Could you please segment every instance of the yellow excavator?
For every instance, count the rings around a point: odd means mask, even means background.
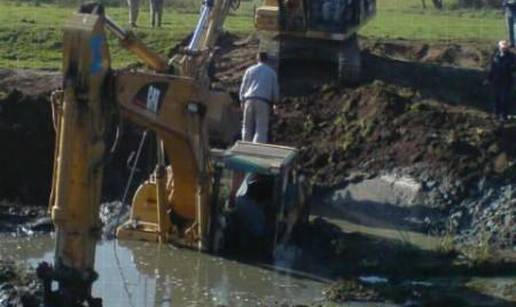
[[[133,196],[129,219],[117,229],[117,239],[132,239],[159,242],[170,242],[204,251],[217,251],[231,246],[233,241],[255,244],[254,237],[231,239],[259,216],[265,227],[259,227],[263,246],[269,250],[287,240],[295,224],[306,220],[308,216],[296,170],[297,149],[288,147],[238,142],[229,149],[209,149],[209,137],[229,141],[238,130],[239,124],[234,104],[226,92],[212,90],[207,72],[216,41],[228,12],[238,4],[238,0],[205,0],[202,5],[200,17],[189,44],[168,61],[148,48],[131,33],[123,29],[107,16],[102,5],[94,3],[84,5],[65,23],[63,38],[63,89],[52,94],[53,119],[56,132],[53,178],[49,208],[56,231],[54,264],[42,263],[36,272],[43,281],[46,306],[102,306],[102,299],[92,297],[92,285],[97,277],[94,266],[96,244],[102,228],[99,216],[103,171],[108,155],[106,136],[114,118],[121,117],[155,133],[157,140],[157,164],[150,178],[141,184]],[[123,45],[147,65],[147,70],[111,69],[106,31],[116,36]],[[247,193],[255,211],[239,211],[238,200],[236,208],[226,208],[223,185],[231,171],[250,174],[239,199],[245,199]]]
[[[264,0],[263,5],[256,9],[255,16],[255,25],[260,42],[260,51],[266,52],[279,73],[280,80],[296,77],[301,72],[297,68],[303,69],[300,74],[308,74],[312,82],[316,78],[347,83],[355,83],[360,79],[361,65],[360,51],[357,36],[357,31],[376,15],[376,0]],[[314,71],[323,73],[314,76]]]

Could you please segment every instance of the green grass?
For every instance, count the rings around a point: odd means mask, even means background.
[[[432,7],[431,0],[427,0],[427,9],[423,11],[420,0],[378,0],[378,9],[376,18],[361,30],[361,34],[368,37],[412,39],[421,40],[464,40],[497,41],[505,36],[505,25],[502,16],[502,11],[490,9],[481,10],[461,9],[452,9],[455,5],[455,0],[445,0],[445,10],[438,10]]]
[[[68,17],[76,10],[72,8],[43,5],[44,6],[12,5],[0,4],[0,67],[7,68],[30,68],[59,69],[61,64],[61,46],[62,26]],[[190,33],[194,27],[198,18],[197,14],[187,13],[179,13],[172,9],[168,9],[164,12],[163,25],[162,29],[153,29],[149,27],[148,11],[146,7],[140,12],[139,23],[140,27],[135,31],[138,36],[155,51],[164,54],[184,37]],[[251,17],[243,15],[228,16],[224,27],[230,32],[244,35],[252,31],[253,25]],[[134,56],[120,47],[112,35],[108,34],[114,67],[120,67],[136,61]],[[108,8],[107,14],[115,20],[119,25],[123,26],[127,25],[127,8]]]
[[[499,17],[495,18],[462,17],[458,16],[408,13],[390,12],[379,12],[375,20],[366,26],[361,32],[362,35],[370,37],[393,38],[398,38],[422,40],[443,40],[447,41],[456,40],[464,40],[497,41],[505,36],[505,29],[502,21]]]
[[[362,35],[375,38],[399,38],[421,40],[468,40],[495,41],[505,36],[504,23],[499,10],[485,10],[479,11],[458,9],[439,11],[431,7],[431,1],[427,0],[429,9],[423,11],[419,0],[378,0],[378,16],[360,31]],[[61,28],[65,21],[76,9],[75,7],[58,5],[42,5],[38,6],[0,1],[0,67],[13,68],[59,69],[61,62]],[[172,8],[167,8],[164,13],[163,28],[155,30],[149,28],[148,8],[146,3],[142,7],[139,23],[142,26],[135,31],[140,38],[153,49],[164,54],[182,38],[192,31],[198,18],[197,14],[190,8],[177,10]],[[253,31],[253,7],[261,2],[254,0],[249,2],[243,2],[240,10],[227,18],[225,28],[231,32],[244,35]],[[117,41],[108,34],[114,67],[121,67],[136,62],[136,58],[118,46]],[[108,7],[107,12],[119,25],[127,25],[127,7]],[[448,0],[445,7],[453,7],[453,0]]]

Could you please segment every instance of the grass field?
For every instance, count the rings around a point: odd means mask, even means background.
[[[472,11],[468,10],[450,10],[440,11],[430,8],[426,10],[421,10],[421,2],[416,0],[378,0],[378,16],[360,31],[363,36],[381,38],[399,38],[417,40],[466,40],[495,41],[504,36],[505,30],[501,12],[497,10]],[[38,6],[0,1],[0,67],[13,68],[59,69],[61,61],[61,27],[68,16],[74,12],[77,8],[54,5],[42,5]],[[192,30],[197,20],[197,14],[169,8],[165,10],[163,28],[155,30],[148,27],[148,8],[143,4],[139,22],[143,26],[136,30],[137,35],[152,48],[163,54]],[[243,2],[239,11],[228,17],[224,28],[233,33],[244,34],[254,31],[252,15],[253,7],[260,0],[250,2]],[[110,39],[110,46],[115,67],[124,66],[136,60],[132,55],[120,48],[114,39]],[[127,21],[127,7],[110,7],[107,11],[110,16],[121,25],[125,25]],[[447,6],[452,7],[451,2],[446,2]],[[432,4],[427,0],[429,6]]]
[[[428,9],[424,11],[421,7],[421,1],[415,0],[378,0],[378,8],[377,17],[361,31],[362,35],[373,37],[400,38],[407,39],[430,40],[467,40],[496,41],[505,36],[505,28],[501,10],[485,9],[487,10],[472,10],[446,9],[442,11],[431,8],[431,1],[427,0]],[[445,2],[445,7],[454,7],[452,0],[449,0]]]
[[[0,4],[0,67],[9,68],[36,68],[55,69],[60,67],[61,55],[61,28],[67,17],[74,12],[76,8],[69,8],[50,6],[24,6],[4,5]],[[158,29],[152,29],[148,27],[148,13],[145,8],[138,21],[142,26],[135,31],[139,37],[153,49],[164,54],[173,46],[185,36],[191,32],[197,20],[198,15],[189,13],[179,13],[173,10],[167,10],[164,14],[163,28]],[[247,16],[230,16],[227,20],[225,26],[228,31],[242,34],[249,33],[252,29],[252,18]],[[134,62],[135,58],[129,53],[119,47],[116,40],[110,36],[110,46],[115,67]],[[116,22],[123,26],[127,24],[127,8],[109,8],[108,13]]]

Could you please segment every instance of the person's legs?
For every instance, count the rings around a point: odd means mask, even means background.
[[[255,133],[255,100],[247,100],[244,104],[243,118],[242,133],[242,140],[245,141],[249,142],[253,141],[253,137]]]
[[[507,111],[510,102],[511,94],[511,87],[506,87],[501,91],[500,104],[500,115],[503,120],[507,119],[508,112]]]
[[[502,94],[502,89],[500,86],[496,86],[493,88],[494,94],[494,101],[493,110],[496,117],[497,118],[499,118],[501,114]]]
[[[255,101],[255,132],[253,142],[258,143],[267,143],[268,141],[269,122],[270,112],[270,105],[263,101]]]
[[[140,0],[128,0],[129,12],[129,23],[134,26],[136,25],[136,22],[138,17]]]
[[[157,17],[157,26],[160,27],[161,27],[162,20],[163,8],[163,0],[158,0]]]
[[[150,19],[151,27],[155,27],[156,19],[155,21],[156,11],[156,0],[151,0],[149,1],[150,9]]]
[[[506,19],[507,26],[510,45],[511,48],[515,47],[515,37],[514,24],[515,18],[512,16],[507,16]]]
[[[131,0],[127,0],[128,10],[128,23],[131,24],[132,22],[132,2]]]

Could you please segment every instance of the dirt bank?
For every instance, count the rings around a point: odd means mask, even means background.
[[[383,41],[363,39],[364,85],[353,88],[340,88],[329,86],[319,86],[303,90],[309,93],[301,97],[284,97],[273,130],[275,142],[301,147],[304,157],[303,167],[318,186],[334,186],[342,183],[351,170],[361,170],[371,174],[384,169],[411,166],[418,172],[426,168],[425,175],[444,178],[449,181],[462,180],[471,181],[483,176],[501,178],[511,164],[514,149],[509,142],[514,133],[513,124],[501,126],[490,117],[489,88],[481,85],[485,75],[484,69],[488,64],[492,46],[471,41],[458,44],[417,42],[398,40]],[[237,92],[244,70],[253,64],[258,44],[251,36],[247,39],[224,44],[224,52],[220,52],[216,62],[218,85]]]
[[[505,213],[502,217],[491,214],[499,209],[485,209],[490,200],[479,201],[485,191],[492,190],[492,195],[500,195],[501,187],[510,185],[515,175],[516,146],[513,141],[516,133],[516,124],[512,121],[502,124],[495,121],[489,113],[489,88],[481,87],[492,46],[471,42],[460,42],[452,45],[438,42],[417,42],[398,40],[363,40],[364,83],[354,87],[337,87],[329,85],[310,86],[282,99],[272,129],[274,142],[299,147],[301,155],[301,168],[318,194],[345,185],[349,182],[371,177],[389,171],[411,175],[421,183],[426,194],[425,205],[442,210],[444,216],[453,218],[455,232],[470,228],[472,223],[481,224],[488,220],[496,224],[512,222],[511,207],[507,202],[512,192],[507,192],[497,198]],[[0,142],[8,145],[0,154],[0,198],[45,206],[50,186],[54,133],[51,126],[48,94],[61,83],[59,74],[50,72],[0,70]],[[220,49],[215,58],[215,86],[237,93],[244,70],[253,63],[258,46],[256,39],[227,36],[221,40]],[[128,172],[126,159],[139,143],[139,129],[126,129],[125,138],[106,173],[105,190],[115,199],[121,196]],[[142,178],[150,169],[143,167],[139,173]],[[502,237],[506,237],[511,227],[505,227]],[[450,230],[444,226],[440,228],[444,232]],[[494,234],[499,235],[500,226]]]
[[[0,232],[7,232],[13,234],[29,234],[40,231],[47,231],[51,229],[50,221],[45,219],[51,185],[54,149],[55,132],[53,128],[50,101],[50,93],[60,87],[61,77],[59,73],[27,70],[14,71],[0,69],[0,142],[4,145],[0,153],[0,223]],[[121,198],[129,175],[128,159],[138,146],[141,138],[141,130],[129,123],[125,123],[117,151],[109,158],[110,162],[105,170],[103,202]],[[143,152],[130,190],[134,190],[138,182],[149,174],[152,169],[149,156],[150,152]],[[109,147],[113,138],[106,138]]]
[[[279,115],[274,125],[275,141],[301,147],[305,158],[304,166],[317,186],[332,186],[341,182],[348,174],[344,170],[359,168],[374,172],[381,169],[427,161],[432,165],[453,156],[463,162],[441,164],[459,177],[470,167],[482,164],[481,173],[490,174],[493,167],[489,164],[495,154],[506,153],[510,162],[512,151],[509,144],[494,144],[498,135],[503,135],[501,142],[512,135],[512,127],[497,127],[487,114],[468,107],[468,103],[475,104],[479,101],[462,101],[464,108],[457,105],[426,94],[422,84],[403,84],[396,76],[405,75],[403,64],[411,63],[439,65],[445,68],[469,69],[473,71],[463,71],[462,76],[482,74],[478,69],[486,66],[490,47],[472,42],[452,45],[447,44],[403,41],[381,41],[363,39],[365,72],[369,79],[379,79],[383,82],[370,81],[362,87],[342,89],[331,87],[317,87],[310,90],[311,94],[301,98],[286,97],[282,102]],[[23,202],[46,201],[52,161],[53,136],[47,95],[61,84],[59,73],[48,72],[0,70],[0,129],[2,143],[11,145],[0,154],[0,161],[7,167],[2,170],[2,181],[0,195],[10,198],[18,198]],[[215,64],[215,85],[236,92],[245,69],[253,63],[258,44],[253,37],[242,39],[232,36],[222,38]],[[480,145],[480,161],[473,156],[479,152],[475,151],[456,156],[457,151],[467,151]],[[317,141],[311,146],[303,146],[302,141],[306,138]],[[449,83],[441,91],[451,97]],[[470,93],[472,88],[466,84],[461,92]],[[384,80],[386,71],[390,72],[390,81]],[[478,142],[472,141],[476,129]],[[439,145],[446,137],[448,145]],[[115,168],[126,167],[124,161]],[[385,61],[376,66],[379,57]],[[374,73],[367,67],[377,67]],[[477,171],[469,177],[478,177]],[[485,154],[486,145],[491,150]],[[499,164],[504,164],[503,154]],[[387,62],[401,60],[405,62]],[[423,75],[418,80],[427,78]]]
[[[3,145],[0,154],[0,164],[2,168],[0,179],[0,192],[1,198],[24,203],[45,204],[48,199],[53,158],[53,130],[51,122],[51,114],[48,102],[48,97],[44,94],[33,94],[23,92],[17,89],[8,89],[4,92],[0,87],[0,140]]]
[[[483,43],[473,42],[460,42],[453,44],[446,42],[435,42],[396,40],[384,40],[360,38],[363,62],[363,79],[369,81],[380,80],[394,85],[408,87],[418,91],[424,96],[437,98],[442,102],[449,104],[473,106],[486,110],[490,110],[489,99],[489,88],[481,86],[490,57],[493,52],[493,46]],[[254,63],[254,58],[258,48],[258,42],[253,36],[243,39],[239,39],[231,36],[223,41],[221,52],[216,55],[216,76],[219,80],[216,84],[223,88],[237,92],[244,70]],[[288,68],[296,70],[296,74],[288,74],[293,80],[303,75],[312,75],[311,83],[304,82],[301,86],[294,86],[294,91],[287,91],[287,88],[292,88],[292,80],[287,80],[281,87],[287,94],[295,96],[317,91],[318,87],[313,85],[318,83],[320,78],[313,78],[314,72],[305,70],[301,67],[317,67],[318,63],[309,63],[303,62]]]
[[[472,42],[449,43],[396,40],[380,40],[362,39],[363,75],[364,82],[360,86],[341,88],[328,85],[317,85],[301,88],[282,99],[277,116],[273,120],[272,136],[275,143],[299,147],[301,154],[301,168],[308,176],[316,192],[328,191],[352,181],[373,177],[386,171],[409,175],[421,183],[425,194],[424,205],[442,210],[442,215],[451,219],[439,220],[441,233],[461,231],[482,223],[501,225],[489,237],[511,236],[507,226],[515,220],[503,216],[513,216],[508,201],[499,200],[504,206],[497,206],[499,214],[496,218],[491,210],[485,210],[487,205],[480,206],[476,200],[488,191],[498,199],[508,199],[501,191],[506,191],[516,175],[514,167],[516,151],[513,140],[516,135],[516,122],[498,123],[490,113],[490,88],[482,85],[493,47],[484,43]],[[253,36],[243,40],[226,41],[216,60],[216,74],[218,86],[237,92],[243,72],[253,64],[258,45]],[[507,239],[504,244],[509,246],[514,245],[514,239]],[[482,236],[483,231],[477,230],[474,236]],[[288,80],[282,86],[290,86]]]
[[[471,42],[453,44],[403,41],[399,40],[363,40],[364,83],[357,87],[340,88],[326,85],[306,88],[307,95],[286,96],[281,102],[278,114],[273,121],[273,142],[295,146],[301,149],[301,165],[316,191],[323,191],[344,185],[348,181],[373,176],[387,170],[394,170],[415,176],[429,193],[428,205],[451,212],[450,206],[467,197],[475,197],[485,186],[494,187],[510,183],[514,176],[514,161],[516,150],[512,140],[516,131],[516,125],[510,122],[500,126],[487,112],[488,89],[479,85],[486,74],[482,69],[487,65],[491,49],[488,45]],[[0,194],[2,198],[44,204],[48,196],[52,160],[53,136],[47,95],[60,84],[59,74],[50,72],[0,70],[0,130],[2,142],[10,146],[0,154],[0,162],[5,166],[0,177]],[[215,86],[237,92],[243,72],[253,63],[258,44],[254,37],[240,38],[230,35],[224,37],[219,44],[221,49],[215,58]],[[138,130],[126,129],[125,139],[106,173],[105,190],[120,198],[127,175],[127,158],[139,142]]]

